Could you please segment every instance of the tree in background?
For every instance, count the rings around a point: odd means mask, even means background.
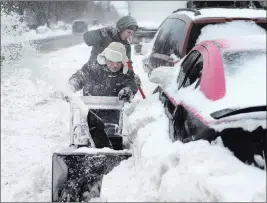
[[[59,21],[63,21],[67,23],[71,23],[77,19],[81,19],[85,20],[90,24],[92,23],[93,19],[97,19],[101,24],[105,24],[109,21],[114,21],[118,19],[119,15],[117,11],[113,5],[111,5],[109,1],[97,1],[99,2],[91,1],[2,1],[0,6],[4,8],[6,12],[15,12],[20,15],[24,16],[24,20],[28,23],[29,27],[36,29],[38,26],[47,24],[48,26],[52,23],[55,23]]]

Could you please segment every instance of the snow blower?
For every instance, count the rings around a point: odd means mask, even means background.
[[[75,202],[88,201],[93,198],[100,196],[101,186],[103,176],[108,173],[122,161],[131,157],[131,153],[125,149],[123,151],[123,140],[122,133],[123,121],[122,119],[123,113],[122,109],[124,104],[115,97],[86,96],[81,98],[88,108],[89,109],[87,117],[82,115],[78,106],[71,102],[70,109],[70,147],[66,150],[54,153],[52,160],[52,202]]]

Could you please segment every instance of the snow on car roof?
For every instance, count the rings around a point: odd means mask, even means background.
[[[201,34],[199,36],[197,40],[197,43],[207,40],[213,40],[223,38],[223,39],[234,38],[239,38],[240,36],[257,35],[262,35],[266,36],[266,30],[256,24],[256,23],[252,21],[246,22],[248,21],[235,21],[217,24],[212,24],[204,26],[201,30]]]
[[[219,39],[215,40],[220,46],[221,47],[223,52],[228,52],[239,50],[266,50],[266,35],[250,35],[246,36],[243,36],[226,39]]]
[[[182,14],[183,13],[187,15],[193,19],[208,18],[218,17],[235,18],[237,17],[242,18],[266,18],[266,10],[256,9],[247,9],[229,8],[211,8],[207,9],[201,9],[197,10],[200,11],[201,15],[199,15],[195,16],[194,12],[188,11],[179,11],[179,15],[180,13]]]

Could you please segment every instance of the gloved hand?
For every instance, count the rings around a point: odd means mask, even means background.
[[[105,37],[109,34],[107,33],[111,33],[114,37],[118,32],[117,29],[115,27],[111,26],[107,26],[107,27],[100,28],[101,35],[104,37]]]
[[[59,91],[53,92],[55,93],[51,96],[62,99],[68,102],[70,102],[72,95],[73,94],[75,93],[75,88],[71,85],[67,85],[67,88],[63,91]]]
[[[118,94],[119,100],[122,100],[126,102],[128,101],[128,102],[132,99],[134,95],[133,96],[133,91],[128,87],[124,87],[126,88],[121,89]]]
[[[136,84],[139,88],[141,85],[141,81],[140,77],[136,74],[134,75]]]

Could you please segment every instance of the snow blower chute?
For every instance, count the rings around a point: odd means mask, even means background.
[[[71,115],[70,120],[70,148],[63,151],[54,153],[52,161],[52,202],[75,202],[88,201],[92,198],[99,197],[100,195],[101,185],[103,176],[108,173],[122,161],[130,157],[131,153],[126,150],[123,150],[122,128],[123,122],[122,118],[123,112],[123,102],[119,101],[117,97],[86,96],[81,98],[88,107],[89,111],[87,117],[82,115],[78,106],[73,103],[70,106]]]

